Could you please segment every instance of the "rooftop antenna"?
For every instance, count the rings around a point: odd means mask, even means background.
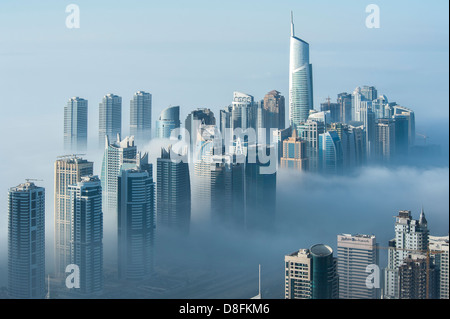
[[[250,299],[262,299],[261,296],[261,266],[259,263],[259,282],[258,295],[257,295]]]
[[[294,30],[293,15],[293,11],[291,11],[291,36],[294,36]]]

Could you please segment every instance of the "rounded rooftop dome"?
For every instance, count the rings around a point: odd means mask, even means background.
[[[318,257],[325,257],[331,255],[333,252],[332,248],[330,246],[322,244],[315,244],[317,245],[313,245],[310,249],[311,254]]]

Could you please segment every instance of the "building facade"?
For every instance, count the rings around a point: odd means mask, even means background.
[[[84,99],[78,97],[74,97],[69,100],[64,108],[64,149],[68,150],[81,151],[86,150],[87,146],[88,122],[88,101]]]
[[[99,147],[104,147],[105,136],[107,136],[111,139],[114,139],[117,135],[117,134],[121,135],[122,121],[122,97],[112,94],[108,94],[103,97],[102,101],[99,105]]]

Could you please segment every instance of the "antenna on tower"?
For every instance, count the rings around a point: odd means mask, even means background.
[[[259,284],[258,291],[258,295],[255,296],[250,299],[262,299],[261,296],[261,266],[259,263],[259,277],[258,286]]]
[[[293,11],[291,11],[291,36],[294,36],[294,28],[293,15]]]

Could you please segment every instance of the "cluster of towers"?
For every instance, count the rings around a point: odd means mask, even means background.
[[[330,246],[321,244],[314,245],[309,249],[301,249],[291,254],[285,256],[285,299],[445,299],[449,298],[449,236],[439,237],[429,235],[428,225],[423,209],[418,220],[414,220],[411,215],[411,211],[400,211],[396,217],[395,228],[395,238],[389,241],[389,245],[385,247],[378,245],[375,235],[361,235],[341,234],[337,236],[337,257],[333,257],[333,251]],[[384,272],[380,271],[379,259],[381,250],[388,250],[388,262]]]

